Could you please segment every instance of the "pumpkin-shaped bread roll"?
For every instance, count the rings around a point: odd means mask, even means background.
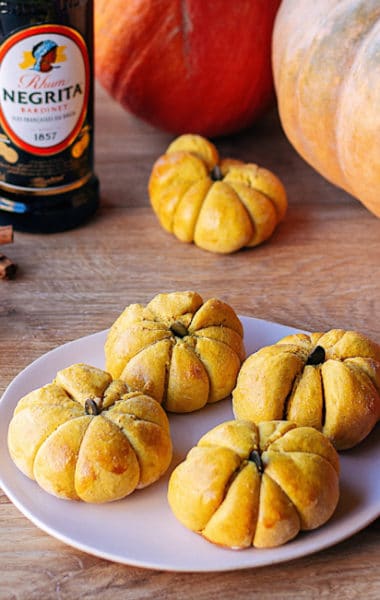
[[[112,501],[125,497],[136,489],[148,486],[160,478],[169,466],[172,456],[172,445],[167,415],[160,405],[152,398],[140,392],[131,391],[123,381],[113,379],[107,372],[85,364],[75,364],[58,372],[53,382],[33,391],[19,400],[8,430],[8,446],[11,457],[19,469],[48,492],[59,497],[97,503]]]
[[[154,164],[149,182],[149,194],[152,207],[162,227],[183,242],[193,242],[202,249],[217,253],[232,253],[244,247],[255,247],[270,238],[280,221],[284,218],[287,208],[287,197],[283,184],[274,173],[254,163],[247,163],[234,159],[220,159],[217,149],[211,142],[202,136],[191,134],[184,134],[173,141],[165,152]]]
[[[220,300],[214,298],[204,301],[198,293],[191,291],[158,294],[146,305],[130,304],[112,325],[105,344],[106,368],[114,378],[120,378],[131,386],[152,396],[168,411],[182,413],[196,410],[227,397],[234,387],[241,364],[245,356],[242,324],[232,307]]]
[[[237,418],[250,419],[255,422],[274,419],[288,419],[300,425],[313,426],[329,437],[338,450],[348,449],[358,444],[368,435],[380,418],[380,346],[358,332],[334,329],[325,333],[295,334],[285,337],[276,344],[262,348],[247,358],[240,371],[236,387],[233,392],[233,410]]]
[[[236,549],[252,547],[267,548],[281,545],[295,537],[299,531],[314,529],[325,523],[333,514],[339,498],[339,457],[329,439],[312,427],[298,427],[289,421],[277,421],[263,422],[257,425],[250,421],[236,420],[222,423],[204,435],[172,473],[169,481],[168,500],[173,513],[183,525],[216,544]]]

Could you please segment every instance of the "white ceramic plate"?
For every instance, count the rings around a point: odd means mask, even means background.
[[[200,536],[187,530],[174,518],[167,503],[166,492],[168,478],[171,471],[205,432],[222,421],[233,418],[230,399],[223,401],[192,414],[170,416],[171,428],[175,452],[171,468],[165,477],[145,490],[136,491],[124,500],[101,505],[94,505],[58,499],[46,493],[19,471],[9,457],[6,440],[8,425],[17,402],[26,393],[51,381],[58,370],[77,362],[84,362],[104,368],[103,347],[106,335],[105,331],[66,344],[40,357],[18,375],[9,386],[0,401],[0,484],[9,498],[27,518],[44,531],[62,541],[85,552],[120,563],[155,569],[179,571],[220,571],[262,566],[301,557],[330,546],[352,535],[380,516],[380,455],[379,428],[375,429],[369,437],[355,449],[341,454],[341,499],[333,518],[324,526],[314,531],[302,533],[294,540],[278,548],[261,550],[251,549],[236,551],[220,548],[206,541]],[[281,325],[242,316],[248,355],[264,345],[271,344],[295,330]]]

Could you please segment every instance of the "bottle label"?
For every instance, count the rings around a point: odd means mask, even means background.
[[[17,148],[36,156],[51,156],[66,150],[77,137],[83,126],[89,99],[90,65],[86,44],[82,37],[76,30],[60,25],[37,25],[17,32],[6,39],[0,49],[0,122],[5,135],[0,135],[1,153],[8,163],[17,162]],[[7,146],[7,136],[13,144]]]

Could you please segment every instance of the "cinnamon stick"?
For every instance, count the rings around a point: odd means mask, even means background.
[[[6,256],[2,254],[0,254],[0,279],[13,279],[16,273],[17,269],[17,264],[13,262]]]
[[[13,241],[13,229],[12,225],[8,225],[4,226],[0,226],[0,245],[5,244],[12,243]]]

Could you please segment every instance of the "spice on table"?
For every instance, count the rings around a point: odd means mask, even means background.
[[[13,228],[10,224],[5,226],[0,226],[0,245],[5,244],[12,243],[13,241]]]
[[[0,254],[0,279],[13,279],[16,273],[17,269],[17,264],[13,262],[6,256],[2,254]]]
[[[0,254],[0,279],[10,279],[14,278],[17,270],[17,264],[3,254]],[[4,244],[13,243],[13,225],[7,225],[5,226],[0,226],[0,245]]]

